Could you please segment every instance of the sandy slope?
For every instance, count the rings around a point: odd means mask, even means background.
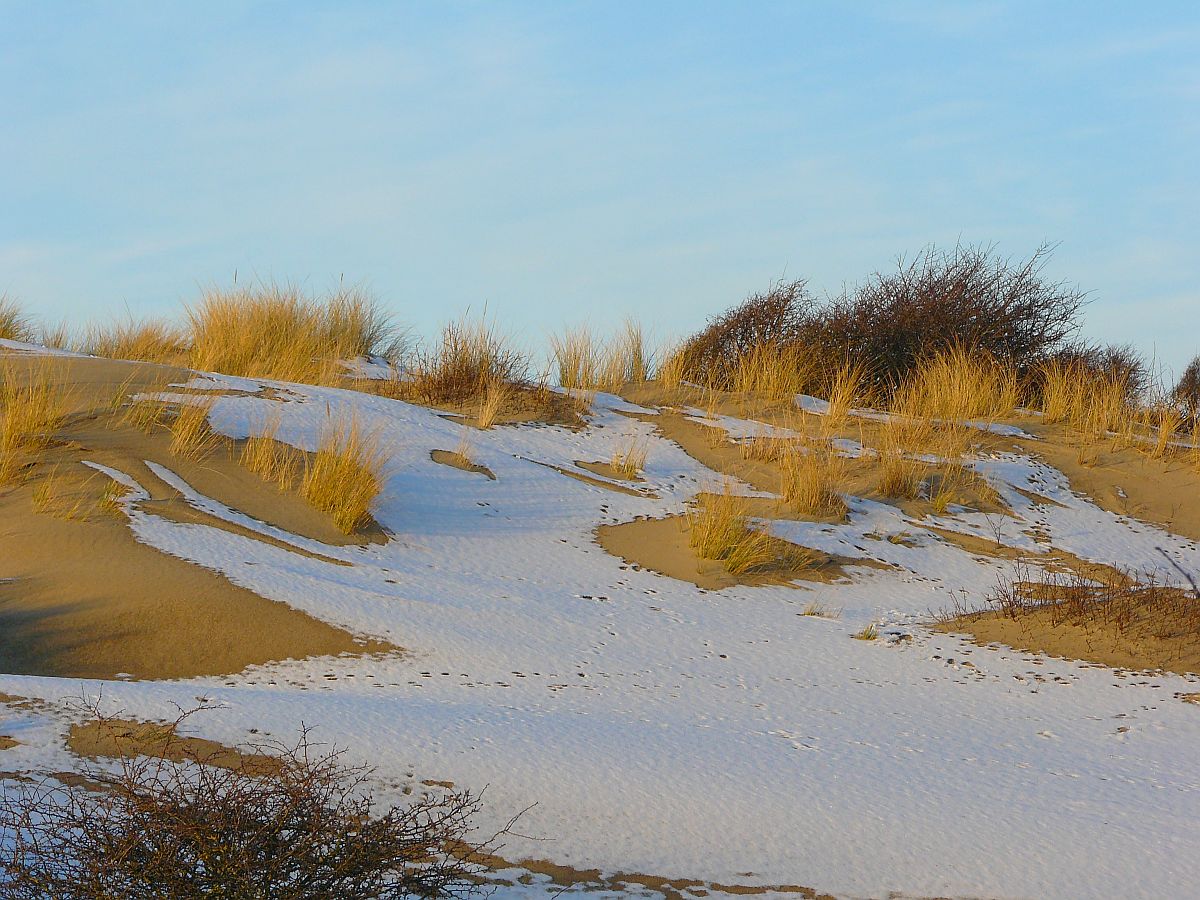
[[[800,885],[842,896],[928,895],[990,897],[1188,896],[1200,880],[1200,773],[1195,761],[1200,709],[1176,696],[1198,690],[1192,678],[1135,674],[978,645],[924,628],[927,614],[959,596],[980,597],[1013,562],[948,541],[934,526],[1039,555],[1056,546],[1085,559],[1159,570],[1165,553],[1188,570],[1200,571],[1200,550],[1190,538],[1108,511],[1075,494],[1064,474],[1019,446],[988,449],[978,463],[1013,515],[971,513],[923,518],[877,499],[852,497],[845,522],[779,521],[774,534],[848,560],[845,578],[801,585],[729,586],[713,592],[630,565],[595,544],[597,526],[682,513],[688,500],[720,476],[655,431],[653,411],[602,394],[586,429],[507,427],[472,433],[472,458],[496,479],[434,462],[430,451],[458,447],[463,427],[421,407],[351,392],[292,386],[283,405],[261,394],[260,383],[214,376],[191,385],[223,389],[210,421],[230,438],[242,438],[269,413],[282,409],[281,439],[311,450],[329,417],[354,410],[378,430],[394,461],[375,517],[393,537],[388,543],[338,547],[300,536],[268,543],[229,529],[159,517],[133,497],[126,507],[130,530],[145,545],[223,573],[231,582],[343,630],[404,644],[409,654],[390,658],[322,658],[265,665],[231,678],[103,684],[105,702],[138,719],[174,718],[173,707],[203,693],[225,704],[191,723],[207,739],[235,745],[251,730],[289,736],[303,720],[377,770],[382,792],[395,796],[432,778],[487,791],[487,827],[536,802],[511,839],[503,855],[607,873],[631,872],[736,885]],[[62,770],[73,763],[62,742],[71,714],[51,707],[1,712],[0,731],[21,743],[3,752],[4,767]],[[636,435],[651,447],[639,496],[563,476],[581,461],[604,461]],[[101,689],[100,682],[5,674],[0,692],[50,701]],[[192,506],[244,529],[265,533],[262,523],[159,470]],[[532,876],[503,890],[525,896],[558,891],[545,866],[529,865]],[[835,620],[800,614],[813,600],[842,612]],[[871,621],[880,625],[880,641],[850,637]]]

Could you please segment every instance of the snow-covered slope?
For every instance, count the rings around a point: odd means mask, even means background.
[[[995,539],[996,522],[976,514],[917,522],[888,505],[853,499],[846,524],[775,523],[777,535],[896,568],[853,567],[840,583],[732,588],[714,593],[629,566],[594,543],[596,525],[681,512],[688,499],[721,479],[603,394],[586,429],[519,426],[469,431],[472,457],[496,474],[496,481],[431,462],[430,450],[457,448],[465,427],[424,408],[353,392],[293,386],[280,399],[221,395],[212,410],[215,429],[242,438],[271,414],[282,414],[278,438],[312,450],[329,418],[353,414],[377,431],[393,462],[375,517],[394,537],[384,545],[332,547],[270,529],[272,537],[353,565],[338,565],[215,528],[169,521],[131,504],[130,523],[140,541],[224,573],[235,582],[336,625],[406,647],[401,657],[292,660],[221,679],[102,683],[0,675],[0,693],[55,701],[103,691],[103,704],[135,718],[169,718],[203,694],[224,705],[189,722],[202,736],[237,744],[257,730],[288,738],[303,723],[376,770],[382,794],[399,800],[401,786],[435,778],[486,792],[484,831],[531,805],[503,854],[602,870],[747,885],[802,885],[841,896],[1178,897],[1200,893],[1200,709],[1175,697],[1198,688],[1180,676],[1123,676],[1108,669],[978,646],[920,625],[958,591],[979,598],[1009,563],[968,553],[923,526],[931,524]],[[999,523],[1004,542],[1037,553],[1030,525],[1080,557],[1141,568],[1160,568],[1164,550],[1184,568],[1200,572],[1200,548],[1157,528],[1121,519],[1075,496],[1060,473],[1019,454],[985,459],[983,469],[1021,518]],[[1,725],[22,743],[5,754],[4,767],[60,770],[73,764],[60,745],[61,722],[48,712],[9,710]],[[629,496],[568,478],[543,463],[575,470],[575,460],[607,460],[636,433],[650,446],[643,485],[657,496]],[[192,502],[252,529],[268,527],[193,492]],[[548,894],[560,889],[538,876],[503,893]],[[257,388],[257,382],[217,377],[196,379],[191,386]],[[800,614],[813,600],[843,612],[837,620]],[[850,637],[871,621],[882,626],[878,642]],[[1058,501],[1035,506],[1019,487]],[[902,544],[866,537],[904,533]]]

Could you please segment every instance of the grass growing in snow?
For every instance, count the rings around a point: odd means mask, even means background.
[[[364,433],[357,419],[352,418],[330,424],[318,450],[307,462],[301,481],[301,493],[310,504],[331,516],[336,527],[348,535],[369,521],[371,504],[382,488],[385,459],[376,436]]]

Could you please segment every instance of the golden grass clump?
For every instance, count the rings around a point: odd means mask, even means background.
[[[700,504],[689,513],[689,544],[700,558],[722,561],[731,574],[745,574],[769,565],[776,557],[773,539],[766,532],[749,527],[750,516],[745,500],[732,494],[728,484],[721,493],[705,495]]]
[[[1167,401],[1156,404],[1147,411],[1147,416],[1154,435],[1154,444],[1152,445],[1151,456],[1156,459],[1161,459],[1174,452],[1177,433],[1184,426],[1184,414],[1176,403]]]
[[[174,363],[186,361],[188,341],[183,329],[164,320],[152,319],[135,320],[131,316],[128,320],[105,325],[94,324],[87,329],[81,347],[84,352],[97,356],[121,360],[134,360],[158,363]]]
[[[11,299],[5,294],[0,294],[0,339],[31,343],[35,341],[36,333],[31,319],[15,300]]]
[[[259,432],[248,437],[244,443],[239,458],[240,464],[263,479],[274,484],[285,490],[290,489],[297,481],[303,468],[303,454],[295,448],[276,439],[280,423],[279,417],[272,417]]]
[[[928,466],[921,461],[911,457],[898,447],[886,446],[880,450],[878,491],[882,496],[897,499],[919,499]]]
[[[492,378],[488,381],[480,402],[476,422],[479,428],[488,429],[493,426],[512,398],[514,392],[512,385],[500,378]]]
[[[1132,427],[1133,410],[1126,378],[1114,373],[1095,373],[1083,366],[1054,359],[1040,368],[1041,400],[1043,420],[1046,424],[1066,423],[1091,439],[1100,439],[1111,433],[1128,434]]]
[[[830,386],[827,411],[821,422],[823,431],[829,435],[845,427],[850,412],[861,393],[866,373],[865,367],[860,363],[850,363],[838,369],[835,373]]]
[[[184,459],[194,460],[202,457],[221,443],[221,438],[209,426],[209,418],[214,402],[214,398],[201,398],[196,402],[181,402],[170,424],[171,439],[170,446],[171,453]]]
[[[647,443],[634,437],[624,446],[615,451],[611,460],[611,468],[623,478],[629,480],[635,480],[644,467],[648,451]]]
[[[322,298],[312,298],[291,285],[264,284],[256,287],[208,291],[195,306],[186,309],[191,342],[191,363],[194,368],[233,375],[320,384],[336,384],[342,380],[342,361],[375,354],[394,355],[399,344],[396,330],[373,298],[359,289],[340,289]]]
[[[661,386],[669,390],[676,390],[684,383],[687,366],[687,357],[682,345],[674,344],[669,344],[661,347],[657,353],[658,363],[655,373],[656,379]]]
[[[54,383],[45,375],[22,378],[15,367],[10,364],[0,367],[0,485],[16,480],[23,474],[26,459],[37,454],[50,445],[53,435],[66,417],[67,391]]]
[[[951,424],[974,419],[993,420],[1011,415],[1019,403],[1020,395],[1016,373],[1010,366],[1003,365],[984,351],[959,345],[935,354],[917,369],[914,375],[903,383],[893,397],[893,410],[908,416],[935,420]]]
[[[369,521],[371,504],[382,489],[385,459],[376,436],[364,433],[356,417],[331,423],[318,449],[307,462],[301,481],[301,493],[310,504],[331,516],[336,527],[348,535]]]
[[[844,460],[829,448],[813,448],[789,453],[783,457],[781,469],[783,478],[782,491],[784,499],[802,514],[822,518],[843,518],[847,511],[847,506],[841,492],[841,487],[845,474]]]
[[[573,327],[551,337],[551,350],[559,384],[569,390],[617,392],[627,382],[643,382],[649,377],[651,362],[642,327],[634,318],[626,318],[618,332],[608,342],[599,342],[587,326]]]
[[[526,358],[509,344],[509,340],[497,330],[496,324],[484,318],[473,319],[465,316],[444,326],[439,341],[431,348],[416,354],[407,388],[424,402],[432,404],[452,404],[472,401],[485,394],[489,386],[498,381],[509,383],[524,381],[528,368]]]
[[[866,641],[873,641],[877,639],[878,635],[878,630],[875,624],[871,623],[852,635],[854,639]]]
[[[731,365],[727,381],[730,390],[740,393],[753,394],[768,399],[786,399],[802,392],[813,374],[813,367],[809,359],[800,348],[769,343],[759,343],[740,355]]]
[[[598,351],[590,329],[584,326],[567,329],[561,334],[551,335],[550,342],[552,355],[559,385],[568,390],[586,390],[594,388],[598,380]]]

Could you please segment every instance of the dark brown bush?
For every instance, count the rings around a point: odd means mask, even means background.
[[[172,738],[152,750],[121,751],[114,767],[91,766],[82,779],[7,782],[0,800],[0,896],[20,900],[37,898],[151,900],[219,897],[272,900],[463,897],[476,892],[476,868],[470,861],[481,849],[463,841],[478,802],[466,793],[428,795],[405,806],[378,810],[366,789],[367,771],[345,765],[337,752],[322,751],[304,732],[295,744],[263,747],[268,753],[235,754],[236,761],[199,759],[181,750]]]
[[[1196,355],[1185,369],[1173,390],[1173,397],[1182,407],[1185,413],[1192,422],[1200,422],[1200,355]]]
[[[813,299],[807,291],[805,280],[778,282],[765,293],[753,294],[737,306],[710,320],[706,328],[688,340],[680,351],[683,355],[682,369],[685,379],[720,389],[728,389],[734,380],[738,359],[760,348],[793,346],[802,341],[806,326],[812,317]]]
[[[1020,371],[1031,371],[1077,331],[1086,296],[1077,288],[1042,276],[1053,247],[1041,246],[1027,260],[1015,261],[999,256],[993,247],[958,246],[947,252],[930,246],[908,261],[901,259],[893,273],[876,273],[852,289],[817,304],[807,292],[804,281],[777,284],[769,293],[755,295],[716,319],[685,345],[685,377],[696,382],[720,382],[722,373],[732,370],[736,356],[758,343],[800,347],[811,363],[818,389],[827,389],[834,376],[848,365],[861,365],[866,374],[864,388],[871,392],[890,393],[922,360],[951,347],[970,347]]]
[[[1077,288],[1044,278],[1042,272],[1053,248],[1042,245],[1028,259],[1016,262],[998,255],[992,247],[957,246],[947,252],[931,246],[907,262],[901,259],[893,273],[877,273],[827,304],[807,334],[810,345],[824,358],[861,363],[868,370],[871,386],[886,392],[895,388],[924,358],[952,347],[968,347],[1027,371],[1076,332],[1085,297]]]

